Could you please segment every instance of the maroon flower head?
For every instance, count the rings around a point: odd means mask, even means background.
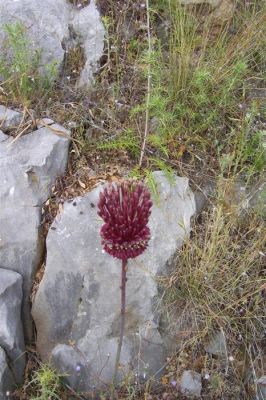
[[[152,203],[149,192],[142,183],[129,180],[118,183],[110,183],[100,194],[100,198],[98,204],[98,214],[105,222],[101,229],[100,234],[102,238],[102,244],[105,251],[114,257],[124,260],[137,257],[147,248],[150,237],[150,230],[147,225],[151,211]]]

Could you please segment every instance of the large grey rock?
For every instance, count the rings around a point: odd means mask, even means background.
[[[9,136],[5,134],[0,130],[0,142],[7,140],[9,137]]]
[[[200,397],[201,395],[202,386],[201,379],[201,375],[195,371],[187,370],[188,371],[184,371],[181,377],[180,385],[180,389],[182,393],[188,397]]]
[[[119,332],[120,314],[120,262],[102,251],[99,233],[102,222],[97,213],[97,202],[102,187],[98,187],[91,192],[70,202],[65,202],[63,212],[56,218],[48,234],[47,241],[47,259],[45,273],[33,303],[33,315],[37,330],[37,348],[43,359],[48,360],[51,356],[53,362],[60,370],[69,374],[67,380],[75,389],[81,391],[100,386],[111,381],[113,372]],[[160,314],[157,307],[158,291],[157,275],[166,274],[168,270],[167,263],[182,244],[190,229],[190,218],[195,212],[194,196],[189,187],[187,179],[176,177],[172,186],[160,171],[153,175],[158,184],[159,197],[154,203],[149,224],[152,236],[148,250],[141,256],[129,262],[128,269],[126,326],[124,343],[122,348],[121,363],[123,372],[137,374],[137,380],[155,374],[164,366],[167,351],[163,340],[166,333],[159,328]]]
[[[4,351],[0,346],[0,400],[8,400],[10,399],[9,395],[13,390],[15,387],[15,381],[12,373],[9,367],[8,366],[7,359]]]
[[[5,24],[13,24],[19,21],[25,26],[29,42],[31,47],[36,50],[41,50],[42,67],[52,63],[56,62],[60,70],[63,63],[66,51],[77,45],[84,47],[84,53],[86,57],[86,63],[81,75],[80,85],[85,85],[89,83],[96,68],[97,62],[102,54],[104,45],[104,28],[99,13],[96,8],[95,1],[91,0],[88,6],[80,10],[76,8],[67,0],[48,0],[44,1],[32,0],[0,0],[0,51],[6,34],[3,28]],[[68,42],[67,49],[63,45]]]
[[[103,53],[104,37],[104,29],[97,9],[95,6],[95,2],[96,1],[92,0],[88,6],[76,12],[75,10],[72,23],[75,34],[80,38],[80,42],[83,48],[86,61],[78,82],[78,87],[86,86],[93,78],[93,73],[95,73],[97,69],[97,63]]]
[[[18,273],[0,268],[0,319],[1,323],[0,328],[0,345],[5,351],[10,361],[9,366],[12,370],[17,383],[22,383],[25,364],[25,350],[23,330],[21,318],[22,294],[22,277]]]
[[[3,130],[10,130],[13,128],[18,127],[23,118],[22,114],[16,111],[9,109],[6,107],[2,105],[0,105],[0,128]]]
[[[46,0],[45,2],[33,0],[20,0],[16,1],[12,0],[0,0],[1,13],[0,16],[0,25],[1,39],[5,38],[5,33],[3,30],[4,24],[14,24],[18,22],[22,23],[28,33],[28,37],[34,49],[38,50],[42,49],[42,57],[43,65],[51,63],[55,61],[62,63],[64,56],[64,51],[61,45],[62,40],[68,35],[68,26],[67,22],[70,14],[70,7],[65,0],[57,0],[56,2],[52,0]]]
[[[32,332],[30,310],[30,295],[33,278],[43,256],[43,242],[40,228],[42,203],[46,200],[50,193],[50,189],[56,178],[64,173],[67,164],[69,140],[68,132],[64,128],[55,124],[48,128],[42,128],[19,138],[15,143],[11,144],[12,138],[0,142],[0,168],[1,172],[0,195],[1,212],[0,217],[0,258],[3,268],[13,270],[21,274],[23,278],[23,322],[26,336],[29,340]]]

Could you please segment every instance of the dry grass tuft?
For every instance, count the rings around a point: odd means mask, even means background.
[[[177,356],[177,361],[186,351],[191,355],[190,366],[200,357],[205,357],[205,361],[199,370],[206,371],[213,377],[218,374],[227,386],[227,391],[224,386],[219,393],[226,397],[226,393],[237,389],[236,398],[248,398],[250,391],[256,391],[255,379],[263,373],[263,349],[265,345],[264,329],[265,317],[266,277],[265,273],[266,257],[266,233],[265,224],[254,214],[240,216],[236,209],[225,208],[222,200],[224,196],[220,193],[215,207],[202,215],[202,225],[195,227],[192,238],[185,244],[177,256],[174,270],[165,293],[165,302],[169,317],[173,321],[177,310],[183,310],[183,318],[190,320],[191,334],[180,340],[178,344],[181,350]],[[225,358],[225,362],[216,361],[215,368],[206,362],[208,358],[203,346],[215,332],[222,332],[226,339],[227,347]],[[215,390],[210,393],[215,395]]]

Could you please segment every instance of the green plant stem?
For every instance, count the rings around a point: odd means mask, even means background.
[[[150,17],[149,0],[146,0],[147,18],[147,27],[148,49],[148,56],[149,54],[148,66],[147,87],[146,107],[145,120],[145,127],[144,136],[142,144],[139,162],[139,167],[143,166],[142,165],[143,159],[145,152],[146,143],[149,130],[149,119],[150,115],[149,110],[150,106],[151,88],[151,55],[152,51],[151,40],[150,21]]]
[[[116,384],[119,365],[120,359],[123,340],[125,324],[125,318],[126,296],[126,285],[127,277],[126,279],[127,263],[127,258],[126,260],[122,260],[121,282],[121,315],[120,330],[120,334],[118,346],[117,350],[115,366],[113,380],[113,384],[115,385]]]

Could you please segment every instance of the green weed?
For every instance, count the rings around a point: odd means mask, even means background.
[[[139,150],[139,140],[131,129],[127,129],[122,135],[118,135],[112,140],[103,140],[102,142],[97,145],[97,148],[101,150],[111,150],[113,149],[126,150],[135,155],[138,154]]]
[[[61,381],[62,375],[58,374],[52,367],[47,364],[43,364],[40,369],[36,371],[33,378],[30,383],[30,384],[34,389],[38,394],[30,399],[32,400],[60,400],[61,398],[62,386]]]

